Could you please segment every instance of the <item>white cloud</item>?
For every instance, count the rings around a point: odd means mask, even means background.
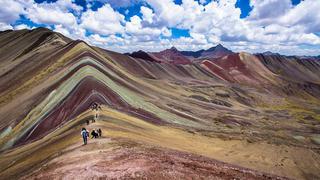
[[[5,23],[12,23],[19,19],[19,15],[24,11],[22,4],[15,0],[9,0],[11,1],[5,0],[0,0],[0,22]]]
[[[153,21],[154,14],[153,13],[152,9],[149,8],[144,6],[141,6],[140,11],[142,15],[142,18],[143,20],[149,22],[147,23],[152,23]]]
[[[320,1],[314,0],[308,0],[302,1],[298,5],[294,6],[292,5],[290,0],[267,0],[262,2],[258,1],[253,1],[252,4],[254,8],[247,19],[253,23],[261,26],[278,25],[289,28],[295,28],[295,26],[298,26],[301,32],[312,33],[320,31],[320,14],[316,13],[320,8]],[[272,11],[269,10],[272,9]]]
[[[126,22],[126,33],[128,33],[134,35],[142,35],[159,36],[161,34],[161,30],[157,28],[152,28],[148,27],[144,28],[141,23],[142,21],[140,17],[136,15],[132,17],[131,17],[129,22]]]
[[[206,0],[199,0],[200,5],[201,4],[205,4],[206,2]]]
[[[79,6],[74,4],[71,0],[59,0],[54,3],[48,3],[46,2],[38,4],[39,3],[29,3],[26,5],[26,9],[25,16],[35,23],[42,24],[58,25],[60,24],[66,26],[73,26],[77,24],[77,20],[74,14],[70,12],[72,10],[76,12],[80,12],[83,8]]]
[[[156,0],[146,0],[147,3],[151,5],[157,15],[156,17],[158,22],[158,23],[166,25],[170,27],[174,27],[175,26],[181,22],[183,18],[183,16],[181,16],[183,13],[183,7],[179,6],[180,5],[175,4],[173,0],[160,0],[162,1]]]
[[[9,24],[4,23],[0,22],[0,31],[8,30],[9,29],[13,29],[13,27]]]
[[[58,8],[64,11],[67,11],[71,9],[79,13],[84,9],[80,6],[75,4],[75,2],[74,4],[72,0],[60,0],[56,1],[54,5],[58,7],[60,7]]]
[[[269,24],[270,23],[277,18],[283,15],[291,8],[292,8],[291,0],[266,0],[262,1],[256,0],[251,1],[251,3],[253,7],[253,9],[250,13],[250,17],[249,15],[248,19],[257,21],[262,24],[268,23],[266,24]]]
[[[124,32],[124,28],[122,24],[123,22],[124,24],[124,16],[121,14],[113,10],[111,6],[108,4],[106,4],[100,8],[96,11],[89,10],[83,13],[81,18],[81,22],[80,26],[93,32],[96,33],[104,35],[108,35],[118,33],[122,33]]]
[[[204,34],[196,33],[190,33],[190,35],[194,40],[193,44],[194,43],[199,44],[207,44],[208,43],[205,35]]]
[[[90,2],[94,1],[98,1],[102,3],[106,3],[111,5],[114,8],[125,8],[131,6],[133,4],[138,3],[144,1],[142,0],[86,0]]]
[[[76,20],[75,16],[71,13],[62,11],[49,6],[46,6],[35,4],[33,8],[29,9],[27,9],[27,17],[31,19],[34,22],[40,24],[59,24],[72,26],[72,25],[76,24]]]
[[[162,35],[166,37],[168,37],[172,36],[172,31],[167,28],[168,27],[163,27],[161,30]]]
[[[132,17],[131,16],[130,21],[126,22],[125,29],[126,34],[130,36],[135,36],[130,38],[135,41],[157,41],[160,39],[160,35],[164,36],[165,37],[169,37],[172,35],[171,30],[170,30],[166,27],[161,28],[157,27],[144,27],[142,23],[142,19],[138,16],[136,15]]]
[[[105,36],[106,37],[102,36],[101,36],[98,34],[93,34],[88,37],[89,41],[90,42],[96,45],[102,45],[109,46],[120,45],[124,43],[124,39],[115,35]]]
[[[32,29],[35,27],[31,27],[25,24],[21,24],[14,26],[15,31],[16,30],[27,29]]]
[[[318,32],[320,31],[320,13],[318,13],[318,12],[320,8],[320,1],[316,0],[305,0],[293,8],[291,9],[284,15],[279,19],[280,24],[282,24],[288,26],[303,26],[304,29],[307,33]]]
[[[69,26],[67,26],[67,27],[60,24],[58,25],[54,25],[54,26],[53,30],[59,32],[72,39],[80,39],[86,41],[88,41],[88,37],[86,35],[86,30],[83,28],[79,27],[79,25]]]
[[[70,37],[71,35],[68,29],[63,26],[64,25],[58,24],[60,25],[55,25],[54,27],[54,31],[58,32],[65,35],[66,36]]]

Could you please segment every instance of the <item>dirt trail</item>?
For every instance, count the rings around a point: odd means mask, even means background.
[[[61,155],[44,164],[41,168],[28,175],[20,179],[124,179],[128,178],[145,179],[204,179],[231,179],[235,178],[242,179],[286,179],[231,165],[201,156],[168,149],[140,144],[121,139],[112,139],[103,137],[98,139],[90,139],[88,145],[83,145],[79,142],[62,151]]]

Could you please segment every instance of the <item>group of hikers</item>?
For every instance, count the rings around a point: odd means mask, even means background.
[[[88,144],[87,143],[88,138],[90,137],[88,129],[87,131],[86,128],[82,128],[81,135],[82,136],[84,145]],[[98,138],[102,136],[102,132],[100,128],[96,130],[94,129],[92,130],[90,134],[91,134],[91,139],[96,138]]]
[[[94,123],[98,118],[98,110],[101,109],[101,106],[96,103],[94,103],[91,105],[91,109],[96,112],[95,113],[93,120],[92,118],[92,123]],[[81,131],[81,137],[82,135],[84,145],[86,145],[89,137],[90,137],[89,132],[86,128],[83,127]],[[96,130],[94,129],[92,130],[90,134],[91,134],[91,139],[96,138],[98,138],[102,136],[102,132],[100,128]],[[86,121],[87,125],[89,125],[89,120]]]

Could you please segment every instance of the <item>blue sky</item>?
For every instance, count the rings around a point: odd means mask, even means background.
[[[205,49],[220,43],[234,51],[258,52],[271,51],[290,55],[294,54],[301,55],[320,55],[320,16],[317,12],[320,8],[320,0],[219,0],[145,0],[14,0],[8,1],[0,0],[0,30],[13,29],[32,29],[36,27],[46,27],[63,34],[74,39],[82,39],[93,45],[120,52],[129,52],[141,49],[148,51],[158,51],[174,46],[181,50],[194,50]]]

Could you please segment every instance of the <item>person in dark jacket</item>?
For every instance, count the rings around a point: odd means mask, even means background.
[[[98,132],[97,134],[96,130],[93,129],[91,133],[91,137],[92,136],[91,138],[96,138],[98,137]]]
[[[96,131],[98,132],[98,136],[101,137],[102,136],[102,132],[100,128]]]
[[[87,143],[88,134],[89,134],[87,130],[84,128],[82,128],[81,135],[82,136],[84,145],[88,144]]]

